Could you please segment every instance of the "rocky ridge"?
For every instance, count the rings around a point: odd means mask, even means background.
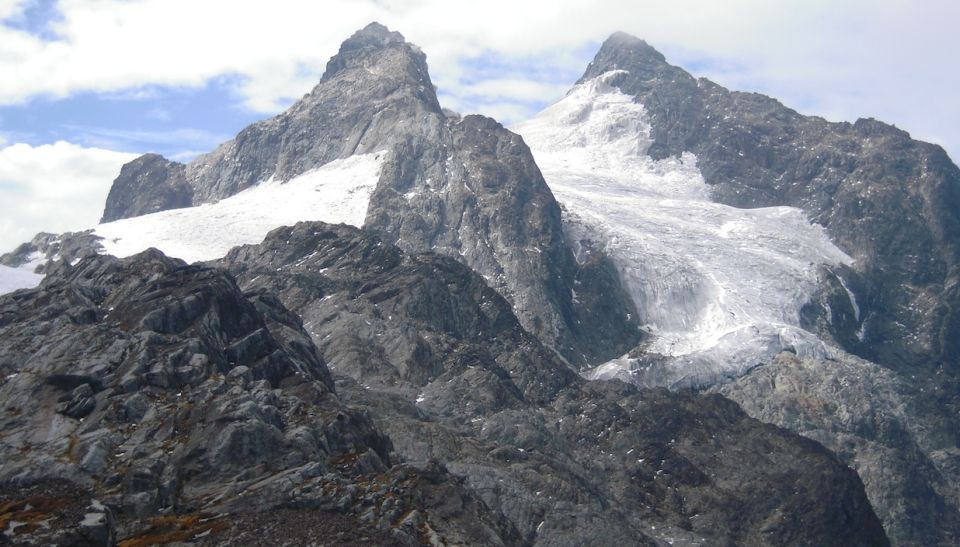
[[[771,362],[758,367],[745,376],[711,390],[729,397],[755,418],[783,427],[824,444],[861,475],[873,507],[877,512],[891,541],[896,544],[948,545],[956,543],[960,534],[960,498],[956,486],[960,481],[960,453],[957,435],[960,428],[956,413],[943,410],[957,407],[957,385],[946,388],[932,381],[907,382],[891,371],[851,355],[839,355],[833,360],[802,359],[786,351]]]

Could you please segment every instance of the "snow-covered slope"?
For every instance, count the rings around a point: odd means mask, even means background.
[[[102,224],[95,228],[94,233],[103,238],[104,252],[120,257],[129,256],[150,247],[158,248],[168,255],[190,262],[219,258],[236,245],[259,243],[271,229],[301,221],[313,220],[362,226],[370,196],[378,180],[383,154],[365,154],[334,161],[282,184],[271,179],[216,203],[166,211]]]
[[[36,287],[43,278],[43,275],[36,274],[24,268],[12,268],[4,265],[0,265],[0,295],[20,289]]]
[[[268,180],[216,203],[165,211],[101,224],[93,229],[93,234],[100,237],[101,252],[121,257],[130,256],[151,247],[158,248],[166,254],[190,262],[220,258],[236,245],[260,243],[268,232],[278,227],[302,221],[315,220],[361,226],[364,221],[371,194],[378,181],[384,153],[356,155],[333,161],[284,183]],[[0,265],[0,294],[38,285],[44,276],[32,273],[39,264],[59,259],[59,254],[48,258],[36,252],[29,262],[16,269]]]
[[[617,264],[647,328],[655,336],[640,359],[623,357],[586,373],[591,378],[617,377],[647,385],[703,385],[743,373],[761,360],[787,347],[803,355],[822,355],[830,350],[812,334],[799,328],[799,310],[817,288],[819,268],[852,261],[831,243],[822,228],[811,224],[800,209],[785,207],[745,210],[710,202],[708,189],[692,155],[655,161],[645,154],[651,143],[643,106],[607,83],[620,71],[614,71],[574,87],[567,96],[528,121],[513,128],[527,141],[552,191],[565,209],[566,227],[573,241],[590,240],[602,244]]]

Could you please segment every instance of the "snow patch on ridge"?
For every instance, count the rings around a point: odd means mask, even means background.
[[[822,227],[811,224],[801,210],[789,207],[739,209],[709,201],[709,190],[692,154],[655,161],[646,154],[652,142],[643,106],[610,84],[622,71],[613,71],[574,87],[565,97],[530,120],[513,128],[529,145],[545,179],[565,211],[565,227],[574,246],[587,241],[600,244],[614,260],[652,338],[639,354],[614,360],[585,373],[588,378],[619,378],[644,385],[688,386],[709,384],[740,375],[785,348],[803,355],[826,356],[830,349],[814,335],[800,328],[799,311],[817,289],[819,265],[850,264],[853,260],[832,244]]]
[[[96,227],[93,234],[102,237],[103,252],[120,257],[130,256],[151,247],[158,248],[166,254],[190,262],[215,259],[224,256],[233,246],[260,243],[269,231],[281,226],[294,224],[300,221],[319,220],[330,223],[343,223],[359,226],[363,224],[370,197],[377,183],[384,154],[364,154],[337,160],[283,183],[271,179],[216,203],[165,211],[103,224]]]
[[[16,268],[0,265],[0,294],[5,294],[16,290],[36,287],[40,283],[44,276],[40,274],[36,274],[24,267]]]

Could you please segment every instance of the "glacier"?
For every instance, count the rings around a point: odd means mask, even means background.
[[[190,262],[215,259],[224,256],[233,246],[260,243],[270,230],[301,221],[318,220],[330,223],[345,223],[360,227],[363,223],[370,197],[377,183],[384,153],[357,155],[333,161],[285,182],[270,179],[215,203],[165,211],[97,225],[93,233],[103,238],[101,242],[104,252],[118,257],[130,256],[151,247],[157,248],[166,254]]]
[[[101,252],[119,257],[130,256],[152,247],[189,263],[220,258],[235,246],[260,243],[272,229],[302,221],[318,220],[334,224],[341,223],[362,227],[371,195],[378,181],[385,153],[371,153],[335,160],[286,182],[269,179],[219,202],[163,211],[101,224],[92,229],[93,234],[100,237]],[[4,267],[0,272],[0,294],[38,285],[44,276],[32,273],[37,264],[46,261],[42,256],[18,268]]]
[[[649,336],[641,349],[584,372],[591,379],[617,378],[644,386],[699,387],[736,377],[785,349],[803,356],[827,357],[833,350],[813,334],[800,328],[800,310],[816,291],[821,267],[854,262],[831,242],[823,228],[810,222],[801,210],[789,207],[743,209],[713,203],[693,153],[654,161],[647,153],[652,142],[644,107],[610,83],[623,71],[613,71],[574,86],[567,95],[529,120],[512,127],[527,142],[551,190],[564,209],[565,228],[575,244],[600,245],[615,262]]]

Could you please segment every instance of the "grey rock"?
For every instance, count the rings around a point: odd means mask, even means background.
[[[437,138],[412,137],[392,150],[370,202],[364,226],[384,233],[388,240],[410,253],[430,251],[454,257],[481,274],[494,289],[507,298],[524,327],[576,366],[595,364],[620,355],[639,342],[641,335],[635,320],[636,313],[610,262],[602,253],[594,253],[578,264],[562,228],[560,209],[522,139],[489,118],[472,115],[446,124]],[[573,299],[574,289],[583,299]]]
[[[739,403],[751,416],[797,432],[822,443],[834,451],[863,478],[867,493],[892,542],[899,544],[946,545],[956,543],[960,535],[960,497],[955,486],[960,480],[956,434],[960,427],[957,413],[944,413],[932,382],[916,385],[905,381],[890,371],[850,355],[830,361],[802,359],[785,352],[768,364],[758,367],[742,378],[714,389]]]
[[[109,509],[97,500],[93,499],[87,509],[90,512],[84,514],[79,526],[84,537],[89,539],[92,544],[99,545],[113,545],[115,538],[115,534],[112,514]]]
[[[75,419],[80,419],[91,413],[96,408],[96,401],[93,395],[93,391],[89,383],[83,383],[72,390],[68,400],[57,406],[57,412]]]
[[[39,262],[33,272],[45,274],[59,261],[74,262],[79,259],[89,255],[95,254],[101,251],[100,237],[94,235],[89,231],[59,234],[39,233],[31,241],[20,245],[12,251],[0,256],[0,264],[12,267],[20,267],[35,261]]]
[[[191,206],[193,202],[193,190],[185,176],[186,169],[184,164],[169,161],[157,154],[146,154],[122,166],[120,174],[113,183],[107,198],[101,223],[167,210]]]
[[[346,226],[304,223],[273,231],[261,245],[237,247],[221,261],[247,290],[270,291],[299,315],[337,378],[337,394],[354,407],[365,408],[390,437],[397,457],[408,462],[437,462],[464,479],[464,486],[509,522],[524,543],[554,545],[597,543],[655,544],[659,542],[885,544],[885,535],[864,494],[859,478],[820,445],[748,418],[736,405],[723,397],[638,389],[615,382],[587,383],[522,327],[507,301],[488,286],[483,278],[457,261],[433,254],[407,255],[377,235]],[[454,511],[457,505],[445,503],[433,511]],[[349,505],[355,494],[345,494],[340,505]]]

